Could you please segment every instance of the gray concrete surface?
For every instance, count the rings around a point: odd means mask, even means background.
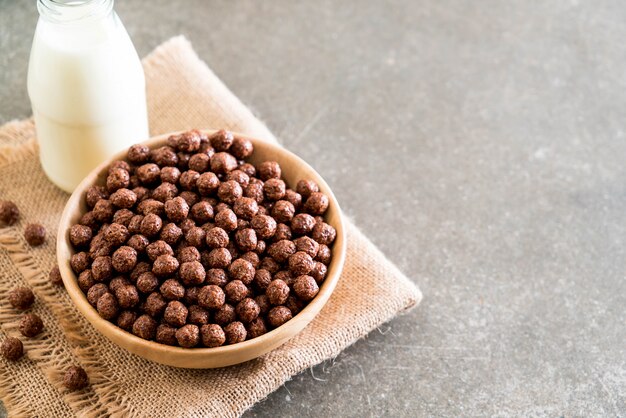
[[[222,1],[124,0],[116,7],[142,55],[170,36],[183,32],[190,38],[199,54],[245,102],[252,106],[289,147],[316,167],[331,184],[347,213],[396,264],[420,286],[426,298],[418,309],[389,323],[333,360],[302,373],[248,412],[246,416],[624,416],[626,412],[626,207],[626,4],[618,1],[481,1],[433,0],[411,1]],[[37,17],[33,1],[0,0],[0,121],[29,115],[25,78],[31,36]]]

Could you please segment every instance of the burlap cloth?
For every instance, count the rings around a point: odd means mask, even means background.
[[[0,296],[17,285],[29,285],[38,298],[33,310],[43,318],[46,330],[37,338],[22,338],[28,355],[15,364],[0,359],[0,395],[11,416],[63,417],[68,416],[136,416],[159,417],[198,416],[237,416],[276,389],[293,375],[324,360],[335,356],[348,346],[400,312],[416,305],[422,299],[419,290],[399,271],[348,221],[348,253],[344,272],[331,299],[314,321],[299,335],[281,347],[258,359],[236,366],[211,370],[184,370],[151,363],[120,349],[98,334],[76,310],[64,290],[50,285],[47,276],[55,261],[55,234],[58,221],[68,196],[47,181],[38,163],[34,126],[31,120],[9,122],[0,129],[0,198],[15,201],[21,209],[22,219],[17,225],[0,229]],[[197,56],[185,38],[177,37],[166,42],[144,59],[152,134],[197,127],[231,129],[272,141],[277,140],[227,88]],[[71,394],[63,388],[60,378],[67,367],[78,363],[87,370],[92,384],[88,390]],[[41,221],[51,233],[46,244],[38,248],[29,248],[22,237],[23,226],[30,221]],[[19,334],[15,326],[20,315],[9,307],[7,297],[0,297],[0,339]]]

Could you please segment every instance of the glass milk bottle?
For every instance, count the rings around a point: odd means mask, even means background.
[[[122,23],[113,9],[113,0],[38,0],[37,5],[40,15],[33,41],[28,72],[28,90],[33,111],[42,167],[51,181],[65,191],[71,192],[92,169],[118,151],[148,138],[148,128],[144,73],[138,56]]]

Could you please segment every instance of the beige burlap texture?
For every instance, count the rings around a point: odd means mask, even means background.
[[[98,334],[73,306],[63,288],[53,286],[48,281],[48,273],[55,263],[55,239],[57,224],[68,196],[49,182],[39,167],[34,127],[31,120],[9,122],[0,129],[0,198],[15,201],[22,212],[21,222],[13,226],[0,229],[0,294],[4,295],[16,285],[26,285],[33,288],[37,298],[33,311],[42,316],[46,330],[37,338],[22,338],[28,355],[15,363],[0,359],[0,396],[11,416],[63,417],[68,416],[136,416],[159,417],[198,416],[237,416],[276,389],[296,373],[337,355],[345,348],[397,314],[416,305],[422,299],[419,290],[396,268],[348,221],[348,254],[343,274],[333,295],[322,311],[304,331],[284,345],[260,358],[232,367],[210,370],[192,370],[178,369],[149,362],[120,349]],[[227,128],[271,141],[276,141],[269,131],[224,85],[197,56],[186,39],[178,37],[166,42],[144,59],[152,135],[190,128]],[[87,370],[92,384],[88,390],[72,393],[64,389],[61,382],[64,369],[78,363]],[[0,339],[19,335],[16,324],[21,314],[10,307],[6,297],[0,297]],[[33,221],[43,222],[49,232],[47,243],[39,248],[29,248],[22,236],[24,224]]]

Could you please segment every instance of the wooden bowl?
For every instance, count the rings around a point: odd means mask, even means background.
[[[278,347],[303,330],[325,305],[339,280],[346,254],[345,230],[339,205],[329,186],[317,172],[300,158],[280,146],[239,134],[235,134],[251,140],[254,145],[254,154],[247,160],[253,164],[268,160],[275,160],[281,165],[283,178],[289,186],[294,187],[299,179],[311,179],[318,183],[320,190],[329,197],[330,204],[325,217],[327,222],[336,229],[337,236],[332,248],[332,260],[328,267],[326,279],[321,286],[318,294],[304,309],[283,325],[259,337],[240,343],[213,348],[186,348],[169,346],[140,338],[103,319],[87,300],[85,295],[78,285],[76,276],[70,266],[69,260],[74,251],[69,241],[69,228],[78,222],[82,214],[87,210],[84,198],[85,190],[92,185],[105,179],[108,165],[113,160],[125,159],[126,151],[121,152],[92,171],[78,186],[67,203],[61,218],[57,240],[57,258],[64,285],[77,308],[97,330],[117,345],[133,353],[149,360],[168,365],[185,368],[211,368],[222,367],[240,363],[256,358]],[[166,140],[172,133],[154,137],[143,143],[151,148],[165,145]],[[204,130],[209,135],[216,131]]]

